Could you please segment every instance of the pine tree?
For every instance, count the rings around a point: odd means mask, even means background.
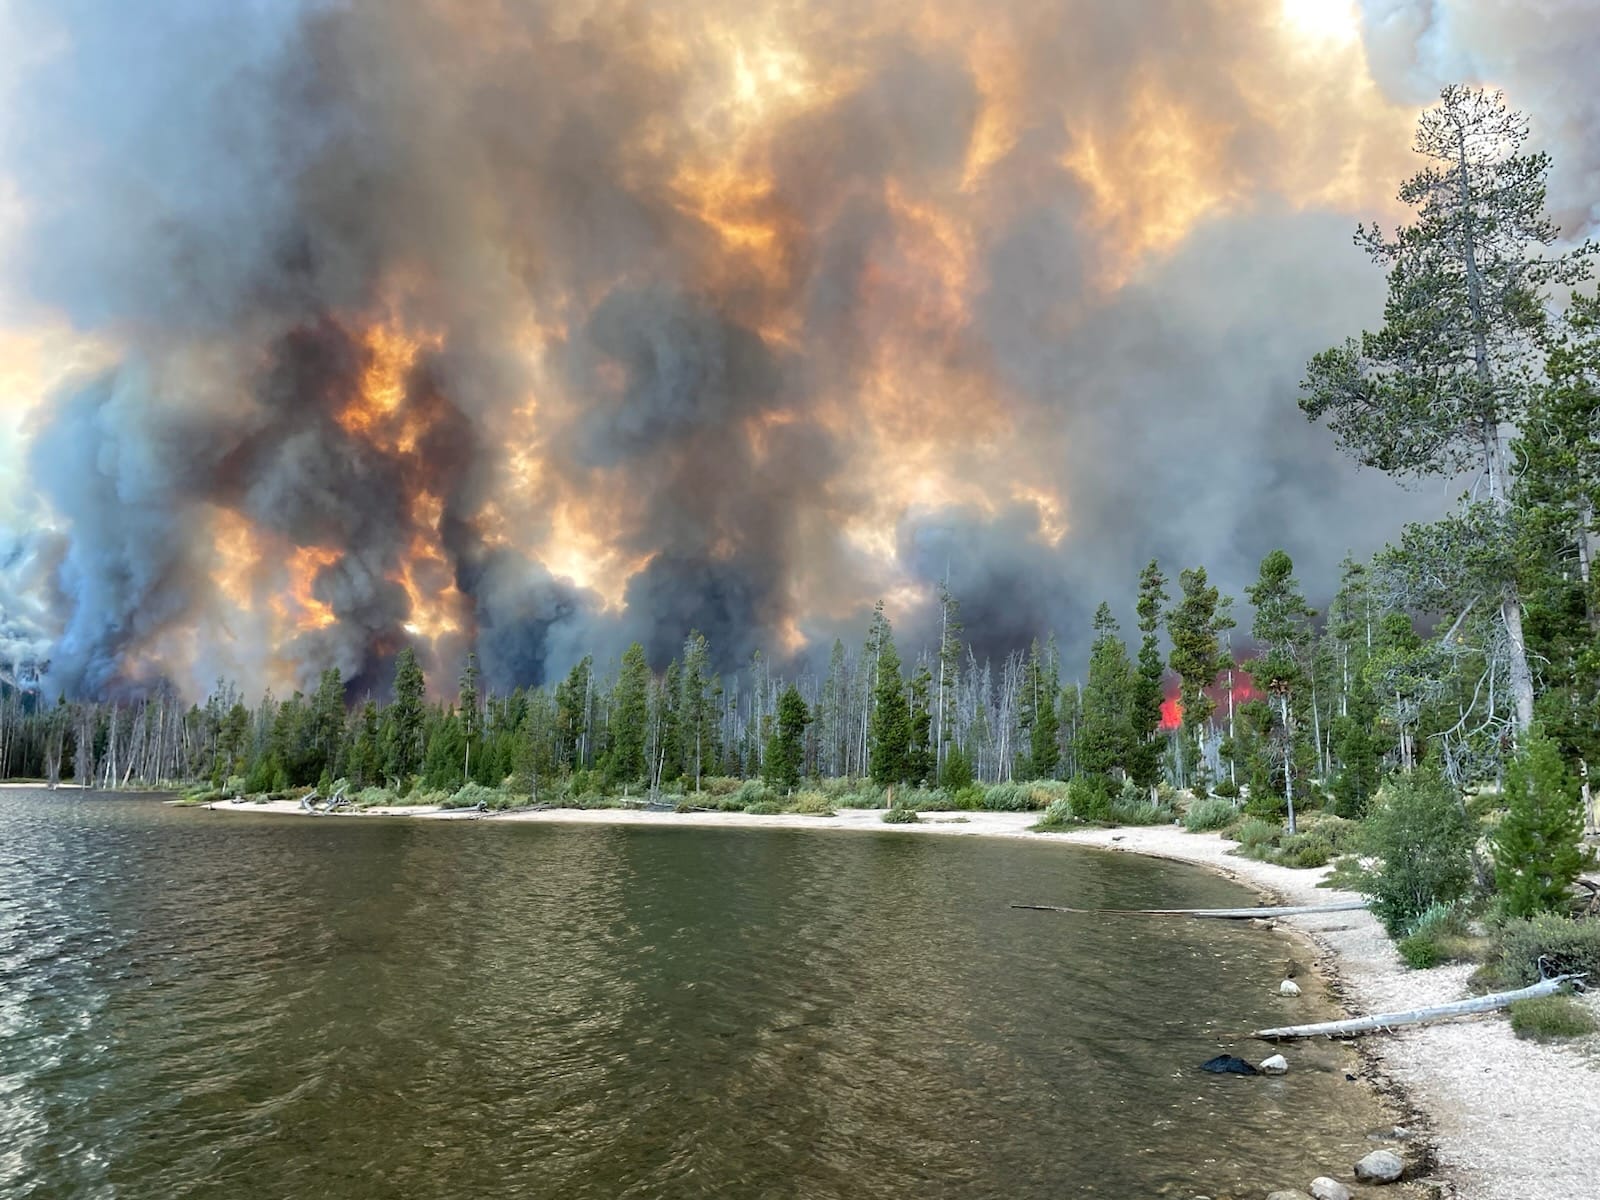
[[[1198,760],[1200,738],[1216,706],[1206,692],[1229,661],[1220,639],[1223,632],[1235,626],[1230,614],[1231,599],[1222,597],[1216,587],[1209,585],[1204,567],[1182,570],[1178,579],[1182,598],[1167,614],[1167,626],[1171,647],[1168,664],[1180,676],[1180,701],[1183,723],[1183,771],[1191,784],[1198,785],[1193,766]]]
[[[411,646],[402,647],[396,659],[393,702],[386,713],[386,773],[397,787],[403,787],[412,775],[417,774],[421,768],[425,744],[423,739],[425,715],[425,679]]]
[[[1286,552],[1275,549],[1262,560],[1257,582],[1246,589],[1246,595],[1256,610],[1251,633],[1267,654],[1250,664],[1252,678],[1272,698],[1277,711],[1277,730],[1283,768],[1284,795],[1288,816],[1288,832],[1297,832],[1294,787],[1296,769],[1297,715],[1295,706],[1300,692],[1307,682],[1305,659],[1311,640],[1313,611],[1307,606],[1293,573],[1293,562]]]
[[[922,783],[931,780],[934,774],[934,751],[932,740],[933,715],[930,705],[930,697],[934,684],[933,677],[927,664],[923,663],[911,681],[906,768],[908,780],[913,783]]]
[[[1082,724],[1076,740],[1078,767],[1088,775],[1108,779],[1132,759],[1136,747],[1135,714],[1138,681],[1124,643],[1118,635],[1119,627],[1108,604],[1102,602],[1096,610],[1094,621],[1095,638],[1092,645],[1087,679],[1082,692]]]
[[[1142,787],[1153,788],[1159,780],[1163,739],[1161,735],[1162,711],[1164,699],[1163,677],[1165,668],[1160,652],[1158,632],[1168,597],[1165,578],[1153,558],[1141,572],[1136,609],[1141,636],[1133,710],[1133,728],[1136,744],[1127,766],[1132,779]]]
[[[811,719],[808,708],[797,687],[790,683],[779,697],[772,733],[767,743],[763,775],[775,789],[786,792],[798,786],[804,762],[804,733]]]
[[[1505,792],[1507,812],[1492,836],[1496,884],[1504,912],[1517,918],[1560,909],[1567,900],[1573,884],[1586,862],[1579,845],[1582,832],[1582,810],[1557,744],[1536,726],[1530,733],[1522,750],[1505,765]]]
[[[628,647],[623,656],[617,684],[612,695],[613,713],[610,744],[606,764],[607,781],[614,784],[642,780],[646,774],[645,749],[649,711],[650,672],[642,645],[637,640]]]
[[[889,621],[883,617],[880,603],[875,619],[876,647],[875,679],[871,725],[870,776],[876,784],[889,785],[905,781],[908,774],[907,758],[910,740],[910,715],[901,674],[901,661],[895,646]]]
[[[1311,420],[1326,420],[1343,447],[1362,462],[1398,476],[1482,472],[1487,501],[1436,527],[1413,527],[1386,566],[1398,586],[1408,586],[1403,604],[1454,614],[1482,601],[1494,609],[1502,634],[1516,732],[1526,732],[1533,719],[1534,687],[1524,640],[1522,597],[1504,545],[1510,532],[1512,471],[1503,441],[1505,428],[1522,422],[1529,398],[1530,361],[1544,337],[1543,294],[1586,275],[1588,248],[1546,256],[1559,231],[1544,213],[1549,156],[1521,152],[1529,132],[1524,116],[1507,109],[1501,94],[1451,85],[1419,120],[1414,149],[1430,164],[1402,185],[1398,198],[1416,210],[1415,220],[1388,239],[1377,226],[1359,228],[1356,242],[1389,271],[1384,327],[1315,356],[1308,366],[1300,405]]]

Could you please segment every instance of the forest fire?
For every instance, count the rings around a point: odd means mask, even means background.
[[[1206,689],[1207,694],[1217,706],[1217,711],[1225,720],[1228,710],[1230,688],[1234,707],[1261,697],[1249,673],[1241,668],[1225,674],[1216,686]],[[1160,728],[1169,732],[1181,728],[1183,720],[1183,709],[1179,696],[1179,681],[1174,677],[1169,677],[1165,697],[1162,704]]]

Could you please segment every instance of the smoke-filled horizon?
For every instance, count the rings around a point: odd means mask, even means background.
[[[1313,597],[1326,595],[1346,552],[1364,556],[1447,496],[1357,470],[1294,406],[1307,356],[1378,319],[1383,279],[1349,239],[1357,219],[1393,221],[1416,113],[1449,80],[1503,85],[1556,158],[1550,208],[1570,235],[1593,230],[1600,187],[1600,104],[1581,83],[1600,45],[1592,4],[1553,3],[1534,21],[1509,2],[1197,0],[813,4],[405,0],[115,6],[87,0],[0,0],[0,37],[24,49],[0,88],[0,360],[8,495],[0,503],[0,660],[50,659],[50,688],[112,695],[167,678],[196,695],[221,675],[249,687],[302,687],[329,665],[358,688],[382,690],[397,649],[413,644],[437,680],[475,649],[491,686],[539,682],[638,638],[660,667],[696,627],[728,668],[759,650],[781,665],[817,660],[838,635],[857,643],[879,598],[911,646],[932,639],[938,582],[947,576],[981,656],[1056,632],[1069,656],[1084,649],[1101,598],[1127,615],[1142,562],[1201,566],[1237,596],[1269,549],[1286,547]]]

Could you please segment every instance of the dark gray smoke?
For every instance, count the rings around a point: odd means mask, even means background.
[[[1277,6],[1193,2],[793,6],[418,0],[109,6],[89,0],[19,0],[10,23],[35,54],[11,91],[0,168],[22,198],[25,224],[4,288],[122,350],[120,366],[45,401],[26,454],[31,535],[7,542],[0,640],[49,655],[62,687],[100,693],[170,675],[196,689],[218,674],[302,686],[333,664],[360,690],[381,690],[399,647],[417,643],[439,678],[475,648],[494,686],[541,680],[638,637],[658,666],[698,627],[725,664],[823,653],[835,634],[855,640],[880,595],[910,639],[930,629],[933,584],[948,574],[978,646],[999,651],[1054,630],[1076,655],[1100,598],[1127,612],[1141,563],[1200,564],[1237,593],[1268,549],[1287,547],[1314,591],[1326,591],[1345,551],[1366,552],[1439,502],[1354,470],[1293,406],[1305,358],[1377,317],[1382,281],[1348,244],[1354,219],[1384,208],[1404,168],[1413,99],[1364,90],[1361,48],[1295,45]],[[417,343],[389,408],[351,415],[376,365],[372,329],[400,329]],[[1570,139],[1593,111],[1531,86]],[[1367,42],[1392,46],[1395,16],[1377,13]]]

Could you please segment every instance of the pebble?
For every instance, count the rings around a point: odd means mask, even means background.
[[[1324,1176],[1319,1176],[1311,1182],[1310,1191],[1313,1200],[1351,1200],[1352,1194],[1345,1185],[1334,1179]]]
[[[1284,979],[1279,986],[1279,992],[1281,996],[1289,997],[1293,997],[1301,995],[1301,989],[1292,979]]]
[[[1280,1054],[1276,1054],[1262,1061],[1259,1065],[1259,1071],[1269,1075],[1282,1075],[1287,1074],[1289,1069],[1286,1059]]]

